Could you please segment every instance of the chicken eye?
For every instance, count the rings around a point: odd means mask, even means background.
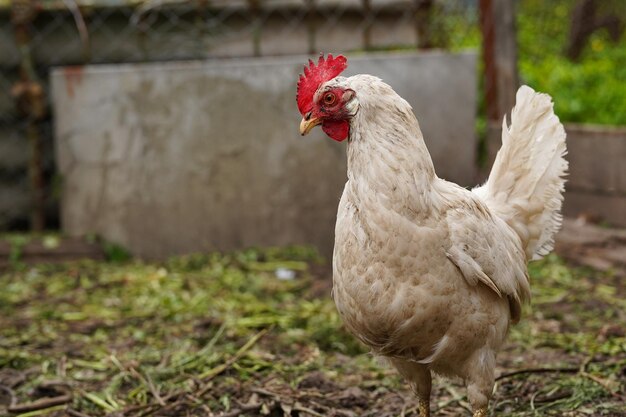
[[[336,97],[334,94],[329,92],[330,93],[326,93],[323,98],[325,106],[326,105],[331,105],[335,103]]]

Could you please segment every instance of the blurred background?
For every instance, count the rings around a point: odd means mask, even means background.
[[[189,127],[188,119],[203,118],[200,103],[182,119],[162,108],[158,120],[171,128],[166,136],[188,154],[171,161],[171,148],[156,155],[153,163],[170,166],[165,172],[156,167],[149,172],[162,180],[183,175],[168,186],[144,184],[136,171],[115,170],[135,185],[124,194],[112,178],[100,180],[109,160],[104,151],[107,134],[118,138],[114,143],[136,144],[113,152],[131,153],[139,145],[143,156],[158,143],[142,126],[155,124],[155,102],[177,109],[182,98],[172,95],[184,82],[212,71],[219,77],[233,77],[231,69],[214,70],[229,64],[249,74],[234,77],[250,86],[254,81],[257,62],[268,66],[265,72],[297,67],[305,59],[290,56],[333,52],[389,64],[385,69],[354,64],[356,68],[373,71],[393,84],[395,79],[405,77],[396,89],[411,102],[424,128],[440,175],[468,186],[482,180],[499,145],[499,129],[503,115],[513,106],[516,87],[522,82],[553,96],[557,113],[568,126],[572,170],[565,210],[569,216],[583,216],[617,225],[626,225],[626,182],[620,161],[625,155],[623,126],[626,122],[626,51],[623,34],[626,5],[618,0],[497,1],[493,0],[308,0],[162,0],[146,1],[92,0],[4,1],[0,3],[0,227],[4,230],[64,229],[71,236],[98,234],[150,257],[206,249],[227,249],[255,244],[313,243],[327,250],[332,241],[316,235],[305,224],[321,223],[322,235],[332,230],[335,203],[343,181],[341,156],[328,163],[339,167],[330,175],[307,167],[317,162],[305,156],[313,145],[283,148],[282,153],[261,151],[266,157],[255,172],[249,170],[200,181],[199,188],[243,188],[237,196],[199,200],[171,188],[188,187],[190,179],[178,169],[196,153],[184,146],[186,136],[205,133],[205,147],[199,153],[226,152],[212,136],[224,131],[257,143],[272,135],[271,127],[236,131],[228,127],[242,122],[230,117],[214,131],[208,126]],[[306,198],[294,191],[271,202],[275,189],[286,187],[285,181],[332,196],[308,202],[282,220],[262,212]],[[288,166],[302,155],[302,176],[317,175],[317,181],[309,182],[297,176],[268,184],[261,194],[252,191],[275,163]],[[177,223],[168,214],[194,219],[154,238],[173,242],[145,249],[137,240],[150,240],[151,224],[131,230],[137,219],[149,217],[163,223]],[[177,72],[177,61],[189,71],[156,98],[142,82],[157,82],[165,77],[151,78],[150,71]],[[264,229],[256,235],[243,232],[228,233],[216,226],[197,227],[212,220],[201,218],[201,211],[216,212],[214,223],[227,222],[229,228]],[[276,76],[272,98],[292,92],[297,74],[285,73]],[[294,138],[297,113],[284,102],[283,140]],[[256,213],[233,212],[227,208],[237,204],[261,204]],[[142,208],[121,206],[122,200],[152,193],[159,196],[144,196]],[[99,164],[99,173],[73,170],[74,163]],[[122,89],[101,108],[104,93],[111,88]],[[99,210],[133,212],[125,218],[103,215]],[[115,111],[126,113],[126,120],[105,118],[102,114]],[[445,58],[477,54],[463,64]],[[130,63],[149,66],[96,67],[92,65]],[[284,227],[301,230],[288,237],[277,229]],[[412,56],[416,62],[395,63],[398,56]],[[425,91],[434,79],[442,83],[437,91]],[[186,230],[191,237],[186,240],[170,236]],[[122,81],[129,71],[138,75],[134,81]],[[447,106],[458,102],[457,107],[429,110],[436,104]],[[171,200],[198,210],[173,207]],[[126,164],[150,164],[144,157]],[[211,240],[193,233],[221,235]],[[460,118],[456,130],[444,127]],[[234,158],[234,165],[243,164],[246,157]],[[188,69],[190,60],[196,60],[196,70]],[[101,79],[114,76],[111,86]],[[449,155],[459,145],[464,152]],[[209,86],[203,97],[216,91]],[[238,95],[235,87],[225,95]],[[237,104],[226,102],[237,113]],[[79,138],[65,139],[78,131]],[[199,167],[210,162],[197,160]]]
[[[500,143],[502,120],[514,105],[516,88],[523,83],[553,96],[556,112],[567,128],[570,169],[564,208],[566,217],[553,255],[530,265],[533,299],[500,355],[496,391],[491,407],[495,416],[624,416],[626,381],[626,73],[626,0],[0,0],[0,356],[0,414],[20,416],[237,416],[242,415],[375,417],[418,416],[416,400],[396,374],[371,357],[343,328],[330,297],[331,271],[329,264],[338,200],[346,179],[346,143],[335,143],[318,130],[304,138],[299,136],[295,86],[305,61],[322,53],[344,53],[350,62],[346,74],[367,73],[379,76],[411,103],[440,176],[470,187],[485,179]],[[459,416],[471,414],[460,383],[437,379],[432,404],[435,415]]]

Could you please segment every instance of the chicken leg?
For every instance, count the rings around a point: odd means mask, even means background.
[[[492,395],[495,381],[494,368],[495,370],[495,352],[487,347],[484,348],[474,353],[468,362],[468,372],[469,376],[466,381],[468,399],[473,410],[473,417],[487,417],[487,413],[489,401]]]
[[[391,358],[391,362],[398,371],[409,383],[418,400],[418,408],[420,417],[430,417],[430,399],[432,379],[430,370],[426,366],[417,363],[395,358]]]

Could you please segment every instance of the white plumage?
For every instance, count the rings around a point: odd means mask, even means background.
[[[552,248],[554,236],[560,225],[564,175],[567,168],[564,129],[553,112],[550,98],[527,87],[520,88],[510,127],[504,126],[502,147],[486,184],[471,191],[437,177],[418,124],[409,104],[378,78],[366,75],[338,77],[321,84],[315,96],[315,101],[328,91],[353,91],[342,110],[350,125],[348,152],[348,179],[339,206],[336,228],[333,295],[338,309],[348,329],[376,353],[387,358],[409,382],[418,396],[422,414],[427,416],[432,372],[463,378],[467,384],[469,400],[477,416],[484,416],[494,383],[495,356],[506,336],[510,323],[520,319],[521,305],[531,297],[526,265],[530,258],[545,255]]]

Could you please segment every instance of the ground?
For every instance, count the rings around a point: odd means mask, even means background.
[[[311,250],[302,247],[180,257],[160,263],[83,261],[52,265],[26,266],[15,260],[0,278],[0,415],[39,416],[230,416],[247,415],[292,416],[416,416],[416,401],[393,370],[372,356],[343,329],[330,298],[328,265]],[[554,255],[531,265],[533,300],[521,323],[514,327],[499,359],[498,378],[490,416],[625,416],[626,368],[626,288],[621,270],[605,266],[602,271],[574,266]],[[470,415],[461,382],[435,379],[431,408],[437,416]]]

